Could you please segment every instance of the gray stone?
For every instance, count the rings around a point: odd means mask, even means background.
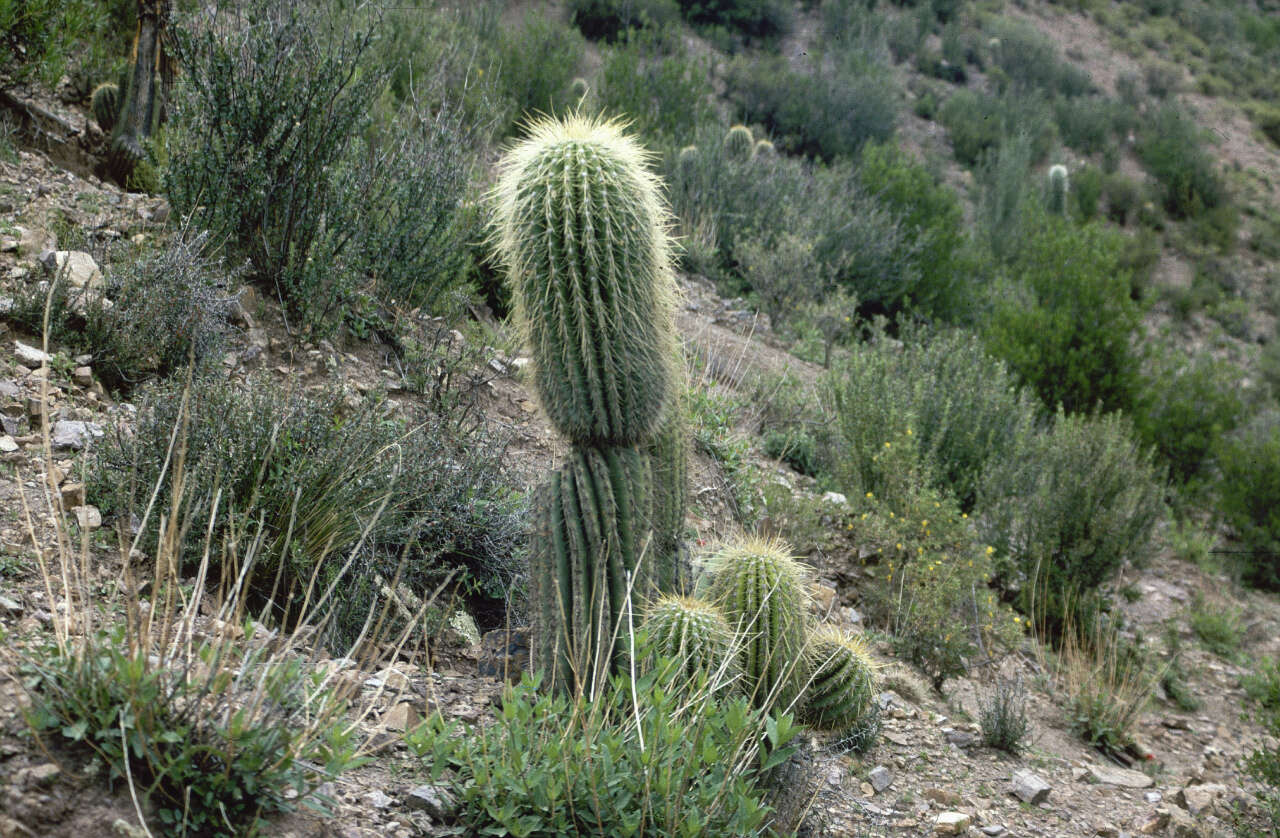
[[[11,379],[0,379],[0,397],[16,399],[20,396],[21,391],[16,382]]]
[[[364,799],[375,809],[384,809],[390,807],[394,801],[381,791],[376,789],[366,794]]]
[[[1175,803],[1193,815],[1198,815],[1202,812],[1211,808],[1218,799],[1225,796],[1228,791],[1223,784],[1212,783],[1208,784],[1189,786],[1178,791],[1173,799]]]
[[[995,838],[1005,833],[1007,830],[1005,826],[1000,824],[992,824],[981,827],[981,831],[986,835]]]
[[[1024,802],[1033,805],[1038,804],[1046,799],[1052,790],[1051,786],[1039,776],[1028,770],[1022,769],[1013,772],[1010,792]]]
[[[40,255],[40,262],[47,269],[64,278],[72,286],[78,288],[97,288],[104,282],[102,273],[91,255],[82,251],[46,251]]]
[[[876,793],[880,793],[886,790],[892,783],[894,778],[892,773],[886,766],[877,766],[868,773],[868,779]]]
[[[1163,795],[1158,791],[1151,791],[1144,793],[1144,800],[1148,803],[1157,803],[1161,801]]]
[[[72,373],[72,379],[78,385],[84,387],[88,387],[92,385],[93,381],[93,373],[91,367],[87,366],[79,366],[74,369]]]
[[[21,616],[24,612],[24,608],[22,604],[0,593],[0,612],[13,617]]]
[[[946,728],[944,732],[947,742],[958,747],[963,748],[971,747],[977,743],[977,737],[973,732]]]
[[[406,803],[409,808],[424,812],[437,821],[447,821],[452,819],[457,810],[457,801],[453,794],[443,787],[430,785],[423,785],[410,790],[406,798]]]
[[[15,341],[15,355],[18,361],[25,366],[32,368],[37,368],[45,364],[50,360],[50,356],[39,348],[30,346],[20,341]]]
[[[101,427],[94,423],[80,421],[63,420],[56,422],[52,430],[52,444],[54,448],[77,450],[84,449],[92,440],[102,437],[104,433]]]
[[[19,446],[12,436],[5,434],[0,435],[0,453],[11,453],[19,450]]]
[[[1102,765],[1093,765],[1088,767],[1085,778],[1089,782],[1136,789],[1148,788],[1154,785],[1154,780],[1141,772],[1116,766]]]
[[[843,494],[831,491],[824,493],[822,500],[825,502],[840,505],[846,505],[848,502],[847,497]]]

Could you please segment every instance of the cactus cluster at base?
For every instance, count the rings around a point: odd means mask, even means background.
[[[648,609],[643,624],[647,637],[643,651],[646,662],[650,665],[658,658],[669,658],[679,663],[679,677],[694,683],[702,676],[719,684],[728,684],[736,681],[736,663],[732,657],[734,637],[731,628],[721,613],[710,602],[690,597],[669,595],[661,597]]]
[[[876,690],[877,681],[876,668],[862,639],[834,626],[822,626],[811,635],[807,653],[810,672],[802,717],[808,724],[823,730],[845,730],[858,723],[867,713]]]
[[[788,708],[793,704],[803,683],[801,660],[807,637],[808,621],[808,569],[790,555],[789,547],[780,541],[751,538],[739,544],[726,546],[709,559],[708,564],[712,577],[710,596],[741,637],[739,659],[748,692],[757,706]]]

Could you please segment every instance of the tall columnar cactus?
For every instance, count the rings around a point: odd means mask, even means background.
[[[104,132],[110,133],[114,127],[119,110],[120,102],[120,89],[118,85],[109,82],[98,85],[93,91],[91,98],[91,110],[95,119]]]
[[[526,138],[504,156],[494,194],[493,240],[512,286],[517,312],[533,357],[533,385],[554,426],[573,444],[569,460],[539,493],[531,565],[537,613],[537,660],[560,686],[594,691],[624,661],[625,635],[634,622],[629,606],[674,585],[677,549],[669,549],[665,535],[677,501],[683,521],[683,465],[671,451],[683,441],[665,439],[674,422],[678,358],[674,321],[675,288],[666,215],[646,154],[612,122],[575,113],[560,121],[548,117],[529,124]],[[655,517],[666,521],[662,536],[654,532]],[[681,471],[680,492],[675,491],[674,471]],[[654,479],[661,485],[655,505]]]
[[[1051,213],[1061,216],[1065,215],[1068,189],[1068,173],[1066,167],[1060,164],[1055,164],[1048,170],[1049,192],[1049,209]]]
[[[729,158],[736,161],[743,162],[750,159],[754,150],[755,141],[750,128],[745,125],[738,124],[731,127],[726,134],[723,140],[724,151]]]
[[[804,699],[804,718],[807,723],[820,729],[842,731],[858,723],[868,711],[878,683],[877,668],[862,639],[834,626],[827,625],[818,629],[811,635],[807,652],[809,677]]]
[[[527,138],[504,157],[496,190],[495,243],[513,286],[516,305],[533,355],[535,387],[552,422],[572,443],[587,445],[634,445],[650,439],[666,412],[675,354],[674,305],[675,291],[666,213],[660,198],[657,180],[646,167],[648,155],[613,123],[574,113],[562,121],[543,119],[530,124]]]
[[[726,546],[709,558],[707,565],[712,577],[710,595],[740,637],[739,662],[744,676],[746,690],[757,706],[787,708],[793,703],[802,685],[804,662],[802,658],[807,636],[809,570],[791,556],[788,545],[779,541],[751,538],[740,544]]]
[[[665,596],[660,598],[647,610],[643,623],[648,638],[643,651],[650,661],[658,656],[674,659],[679,665],[678,678],[691,681],[703,675],[719,684],[728,684],[736,681],[737,669],[732,656],[734,639],[733,633],[723,615],[710,602],[686,596]]]

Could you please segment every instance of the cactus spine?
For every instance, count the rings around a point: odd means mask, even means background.
[[[807,653],[811,672],[805,696],[804,718],[811,726],[827,730],[845,730],[857,724],[867,712],[877,687],[876,667],[861,639],[835,626],[823,626],[812,634]]]
[[[659,657],[671,658],[678,662],[679,668],[675,674],[681,680],[692,682],[703,676],[717,685],[726,684],[733,680],[736,673],[732,658],[733,634],[723,615],[710,603],[696,598],[680,596],[663,596],[649,608],[643,623],[646,633],[645,652],[650,662]]]
[[[735,161],[744,162],[750,159],[754,150],[755,142],[750,128],[741,124],[730,127],[723,140],[723,145],[726,156]]]
[[[104,132],[110,134],[115,124],[117,115],[120,109],[120,89],[118,85],[109,82],[98,85],[93,91],[91,98],[91,110],[95,119]]]
[[[1055,164],[1048,170],[1049,190],[1049,209],[1051,213],[1061,216],[1066,214],[1066,204],[1068,189],[1068,173],[1066,167],[1060,164]]]
[[[679,354],[674,325],[675,289],[667,222],[656,179],[645,167],[649,156],[613,122],[574,113],[562,120],[543,118],[529,124],[527,137],[504,155],[494,193],[493,241],[512,288],[517,312],[534,360],[533,385],[551,421],[572,444],[572,455],[538,494],[531,564],[538,622],[536,660],[559,686],[594,692],[624,660],[622,638],[632,624],[629,603],[673,585],[677,550],[660,550],[653,526],[655,515],[674,520],[674,471],[680,471],[679,518],[683,522],[683,471],[663,433],[672,428]],[[663,499],[655,508],[655,476]]]
[[[788,545],[778,541],[749,539],[741,544],[726,546],[707,561],[712,577],[710,595],[740,637],[739,663],[745,679],[746,690],[758,707],[789,707],[799,693],[807,633],[808,599],[806,590],[808,570],[791,556]]]

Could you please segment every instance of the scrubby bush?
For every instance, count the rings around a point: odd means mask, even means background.
[[[1051,408],[1061,404],[1067,412],[1128,409],[1134,405],[1138,389],[1141,356],[1135,342],[1141,310],[1133,300],[1130,276],[1120,266],[1125,236],[1094,224],[1078,227],[1068,223],[1046,220],[1029,222],[1027,238],[1019,243],[1008,270],[1008,283],[995,290],[991,316],[984,333],[989,352],[1002,359]]]
[[[1141,439],[1156,450],[1175,483],[1190,488],[1211,479],[1213,455],[1221,439],[1236,429],[1245,417],[1245,405],[1239,394],[1240,371],[1229,364],[1217,362],[1205,355],[1194,359],[1179,358],[1171,352],[1162,354],[1145,385],[1141,408],[1135,415],[1135,427]]]
[[[661,29],[680,19],[680,8],[675,0],[570,0],[568,7],[571,22],[589,39],[614,42],[629,29]]]
[[[703,64],[690,58],[679,39],[673,39],[675,47],[665,48],[658,38],[647,33],[632,32],[623,37],[620,43],[606,53],[597,96],[606,113],[627,117],[636,133],[655,141],[668,141],[691,135],[710,115],[713,92],[708,79],[709,74]]]
[[[1022,749],[1023,741],[1031,729],[1026,709],[1027,691],[1020,679],[1016,680],[1002,677],[997,679],[988,693],[979,700],[979,719],[984,745],[1016,755]]]
[[[49,342],[65,345],[78,354],[91,354],[96,375],[109,389],[127,391],[147,379],[166,376],[193,361],[198,365],[218,357],[232,328],[227,321],[236,304],[238,272],[229,270],[209,253],[206,235],[176,236],[158,251],[117,248],[99,287],[71,288],[64,277],[57,278],[49,304]],[[30,293],[19,298],[11,315],[31,331],[42,332],[47,294],[41,284],[30,286]]]
[[[472,834],[499,832],[535,837],[618,835],[656,836],[693,835],[755,836],[766,828],[769,811],[754,783],[762,772],[789,759],[788,743],[794,732],[789,715],[773,719],[751,709],[745,698],[724,699],[705,689],[691,698],[664,690],[662,669],[655,669],[633,683],[618,676],[596,701],[541,693],[530,679],[505,692],[496,724],[467,730],[434,716],[406,740],[437,782],[451,770],[460,800],[458,824]]]
[[[538,113],[560,113],[573,103],[570,93],[571,80],[578,75],[585,51],[585,41],[578,31],[562,23],[556,17],[530,11],[520,26],[499,28],[497,54],[507,95],[514,101],[518,115]]]
[[[1058,674],[1065,695],[1068,721],[1073,729],[1085,742],[1105,752],[1120,752],[1132,743],[1132,728],[1138,716],[1145,707],[1158,679],[1145,668],[1141,653],[1121,638],[1114,624],[1099,620],[1084,625],[1070,624],[1063,635]]]
[[[1217,457],[1222,475],[1218,488],[1218,512],[1224,522],[1234,530],[1244,552],[1239,554],[1238,570],[1249,584],[1270,589],[1280,588],[1280,423],[1272,417],[1262,417],[1241,431],[1228,437],[1220,444]]]
[[[789,31],[791,24],[791,7],[782,0],[678,0],[682,13],[689,22],[696,25],[734,31],[750,39],[772,38]]]
[[[1004,364],[986,353],[977,337],[960,331],[929,334],[916,329],[906,329],[901,346],[880,334],[873,342],[852,347],[848,359],[836,365],[828,379],[827,401],[839,427],[839,439],[833,447],[840,454],[833,466],[845,489],[857,497],[869,492],[893,502],[890,489],[901,477],[892,466],[877,459],[896,435],[910,436],[932,486],[953,495],[965,511],[972,509],[987,468],[1031,428],[1035,419],[1035,405],[1018,387]]]
[[[1075,209],[1076,216],[1083,222],[1087,223],[1097,218],[1099,199],[1102,195],[1104,180],[1104,176],[1098,168],[1093,166],[1085,166],[1074,174],[1070,196]]]
[[[1013,87],[1069,97],[1081,96],[1093,91],[1093,84],[1087,72],[1073,64],[1062,60],[1054,44],[1046,37],[1027,24],[1002,18],[989,32],[998,40],[998,46],[992,50],[993,58]]]
[[[1240,619],[1240,613],[1221,604],[1210,604],[1199,594],[1193,598],[1189,620],[1191,629],[1204,645],[1208,649],[1226,660],[1233,660],[1240,650],[1244,634],[1244,627]]]
[[[184,70],[176,87],[168,144],[171,160],[165,183],[175,209],[251,262],[255,278],[267,284],[284,304],[289,319],[312,329],[323,328],[350,305],[357,291],[387,278],[394,293],[412,290],[426,300],[460,281],[456,256],[466,231],[456,222],[465,183],[468,140],[456,119],[445,110],[428,121],[409,113],[393,121],[383,136],[368,135],[372,109],[386,86],[389,68],[374,61],[368,51],[377,31],[349,29],[305,6],[277,6],[255,1],[244,18],[176,32],[174,50]]]
[[[813,241],[802,233],[794,232],[797,228],[795,213],[784,209],[777,227],[758,231],[753,237],[740,239],[734,254],[746,283],[770,319],[770,324],[775,331],[781,332],[786,328],[788,320],[806,303],[811,301],[828,286],[830,271],[819,259]]]
[[[1096,417],[1064,415],[1060,410],[1050,430],[1029,432],[1008,449],[1006,458],[986,472],[979,499],[981,533],[997,553],[1002,586],[1018,594],[1019,606],[1056,636],[1072,611],[1088,616],[1088,607],[1100,586],[1109,581],[1126,561],[1137,563],[1145,559],[1152,529],[1163,512],[1163,472],[1153,464],[1151,452],[1134,441],[1128,422],[1117,414]]]
[[[825,160],[856,155],[867,141],[883,142],[894,133],[897,105],[896,87],[871,55],[854,54],[852,58],[828,62],[829,66],[811,66],[806,72],[796,71],[783,57],[738,58],[729,66],[727,80],[730,96],[746,122],[764,124],[780,148],[791,153],[820,157]]]
[[[1225,205],[1229,200],[1225,184],[1215,166],[1213,157],[1204,148],[1203,132],[1177,105],[1167,105],[1156,111],[1141,131],[1137,151],[1143,163],[1160,184],[1164,207],[1173,217],[1190,218]]]
[[[965,89],[952,94],[939,109],[938,119],[947,130],[956,159],[967,166],[976,166],[993,150],[999,148],[1006,138],[1023,134],[1031,139],[1031,163],[1037,163],[1044,159],[1059,138],[1053,113],[1046,101],[1038,96],[1014,91],[1001,95],[982,94]]]
[[[479,605],[503,599],[515,576],[520,532],[518,503],[503,474],[501,445],[481,431],[456,428],[446,416],[420,415],[412,424],[388,418],[375,402],[348,404],[338,389],[305,397],[256,378],[243,389],[211,379],[196,379],[187,398],[179,384],[164,383],[145,393],[134,432],[109,437],[100,445],[87,490],[106,515],[140,516],[155,485],[163,498],[173,485],[171,475],[163,471],[175,426],[183,428],[184,513],[205,528],[217,499],[220,516],[214,529],[219,551],[239,534],[261,531],[265,543],[248,585],[254,594],[295,615],[313,575],[321,590],[332,582],[359,544],[352,571],[334,599],[332,628],[339,639],[349,642],[358,632],[371,604],[395,578],[420,598],[452,571],[476,591]],[[370,533],[363,530],[384,501],[386,505]],[[142,543],[155,543],[155,516]],[[199,558],[194,545],[184,558],[189,563]]]

